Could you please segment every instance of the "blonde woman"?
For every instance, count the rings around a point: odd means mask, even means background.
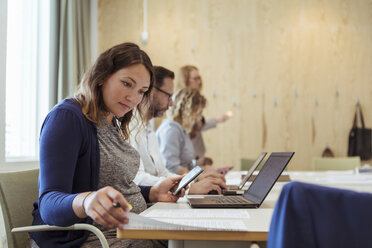
[[[204,158],[206,150],[201,132],[199,131],[205,131],[211,128],[215,128],[218,123],[222,123],[226,121],[229,117],[228,115],[224,114],[218,117],[205,119],[203,116],[200,120],[201,125],[197,124],[193,129],[192,137],[192,141],[194,148],[195,155],[195,159],[205,160],[206,163],[212,163],[212,160],[209,158]],[[192,65],[188,65],[181,67],[177,87],[178,89],[185,88],[189,88],[198,90],[200,92],[203,86],[202,81],[198,68]]]
[[[198,90],[189,88],[184,88],[177,91],[173,97],[174,106],[168,111],[168,119],[164,120],[158,129],[156,133],[159,143],[159,147],[167,169],[173,173],[182,174],[186,173],[195,166],[194,157],[195,157],[194,148],[189,135],[194,124],[200,121],[202,117],[202,112],[206,105],[206,98],[200,94]]]

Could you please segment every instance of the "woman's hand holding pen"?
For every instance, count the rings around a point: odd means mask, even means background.
[[[85,198],[83,202],[83,208],[86,214],[90,217],[96,222],[105,227],[111,228],[116,227],[123,228],[125,224],[129,223],[129,220],[125,213],[130,210],[129,204],[121,193],[112,187],[108,186],[96,191],[94,191]]]
[[[182,189],[181,193],[176,196],[175,197],[172,193],[176,188],[177,185],[182,178],[184,176],[176,176],[178,177],[167,178],[162,181],[158,186],[155,186],[151,187],[150,192],[150,197],[149,197],[151,202],[175,202],[177,201],[179,197],[183,197],[185,193],[185,189]]]

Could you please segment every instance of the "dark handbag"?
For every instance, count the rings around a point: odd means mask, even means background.
[[[365,125],[361,107],[359,103],[356,106],[356,110],[352,129],[350,130],[348,146],[348,156],[358,156],[363,160],[367,160],[371,158],[372,157],[371,140],[371,129],[367,128],[365,128]],[[357,127],[358,112],[361,122],[361,128]]]

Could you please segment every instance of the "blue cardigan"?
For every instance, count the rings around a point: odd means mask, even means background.
[[[91,218],[80,219],[76,216],[72,208],[72,201],[78,193],[97,190],[99,177],[100,159],[96,125],[92,122],[86,119],[82,112],[79,104],[73,99],[65,99],[53,108],[44,121],[41,129],[40,138],[40,162],[39,185],[39,199],[34,203],[33,218],[34,216],[33,225],[41,225],[45,224],[61,226],[68,226],[77,223],[93,223]],[[36,232],[30,233],[31,238],[41,247],[78,247],[82,245],[90,233],[86,231],[49,231],[47,232]],[[149,192],[151,187],[145,186],[140,186],[142,194],[147,202],[149,201]]]

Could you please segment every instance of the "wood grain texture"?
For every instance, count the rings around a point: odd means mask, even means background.
[[[204,231],[172,230],[173,231],[165,230],[129,230],[117,229],[117,238],[128,239],[153,239],[160,240],[158,239],[181,240],[202,240],[225,241],[267,241],[267,232],[246,232],[224,231]]]
[[[188,1],[176,0],[148,0],[148,43],[141,46],[150,56],[154,64],[164,66],[174,70],[177,76],[179,68],[187,63],[198,66],[204,82],[203,93],[208,98],[208,105],[205,111],[205,117],[217,116],[230,109],[236,113],[231,120],[204,134],[208,152],[218,167],[233,164],[238,166],[241,157],[255,158],[262,151],[296,151],[295,155],[289,166],[289,170],[305,170],[311,168],[311,157],[320,156],[327,142],[336,156],[346,156],[348,133],[351,127],[355,101],[359,96],[364,112],[366,124],[372,128],[372,0],[307,0],[303,1],[291,0],[254,0],[250,1],[240,0],[225,1],[219,0],[192,0]],[[142,1],[116,0],[99,0],[99,36],[98,47],[99,53],[115,44],[128,41],[140,44],[142,28]],[[235,97],[236,105],[232,104]]]

